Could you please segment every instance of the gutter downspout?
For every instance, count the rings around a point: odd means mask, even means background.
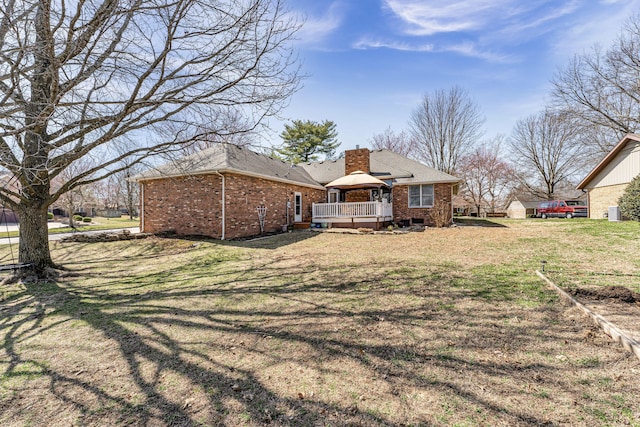
[[[225,213],[225,176],[220,173],[221,172],[215,171],[215,175],[216,174],[221,177],[222,185],[222,190],[221,201],[222,205],[221,212],[221,240],[225,240],[225,230],[226,226]]]
[[[140,213],[140,230],[143,234],[145,232],[144,227],[144,218],[145,214],[144,209],[144,185],[141,181],[140,184]]]
[[[459,183],[455,183],[457,184],[451,186],[451,210],[450,215],[451,213],[450,225],[454,224],[454,212],[453,199],[455,194],[456,196],[457,192],[455,190]]]

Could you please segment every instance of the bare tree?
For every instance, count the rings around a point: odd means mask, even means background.
[[[120,177],[121,171],[120,173],[112,175],[94,184],[94,190],[96,199],[100,204],[101,207],[108,210],[115,209],[119,209],[122,197],[121,192]]]
[[[138,208],[140,201],[139,194],[140,192],[139,185],[131,178],[143,171],[138,165],[134,165],[127,169],[111,175],[103,180],[94,184],[92,187],[96,199],[105,210],[120,210],[125,207],[128,212],[130,219],[137,215]]]
[[[383,132],[373,135],[369,142],[372,148],[377,150],[384,149],[388,150],[406,157],[414,157],[415,155],[414,141],[410,137],[404,130],[399,133],[395,133],[389,126]]]
[[[257,123],[253,122],[251,118],[246,116],[242,111],[236,110],[224,111],[216,117],[215,126],[213,126],[209,123],[201,123],[197,128],[195,137],[190,141],[182,145],[182,149],[178,152],[173,152],[167,153],[166,160],[175,160],[176,156],[181,157],[187,156],[211,147],[220,143],[228,143],[243,147],[253,146],[261,139],[261,135],[256,129]],[[166,122],[162,130],[162,135],[167,139],[180,132],[181,124]],[[254,149],[260,149],[260,147],[254,147]]]
[[[58,200],[67,211],[69,216],[69,226],[74,229],[74,215],[82,206],[82,205],[94,195],[95,182],[87,185],[76,186],[61,194]],[[53,192],[57,191],[60,187],[64,186],[67,181],[77,175],[83,174],[87,171],[92,169],[94,166],[90,160],[86,158],[81,158],[70,165],[59,174],[51,180],[51,188]]]
[[[461,190],[461,194],[465,200],[476,207],[476,211],[479,216],[483,207],[491,212],[495,212],[497,206],[506,196],[512,182],[512,173],[510,165],[501,157],[501,147],[505,136],[499,135],[492,140],[484,143],[461,159],[459,171],[464,180],[464,185]]]
[[[554,106],[580,121],[583,133],[588,137],[584,139],[584,149],[590,149],[593,157],[600,158],[604,155],[627,133],[637,132],[640,127],[640,88],[637,83],[640,72],[640,16],[636,15],[626,22],[617,41],[606,50],[596,46],[589,52],[575,56],[568,66],[556,74],[552,81],[554,88],[553,92]]]
[[[52,264],[47,239],[47,208],[64,193],[116,173],[152,155],[180,150],[183,144],[194,140],[206,125],[208,134],[224,134],[224,119],[240,111],[246,119],[247,130],[253,129],[266,117],[277,113],[300,83],[290,45],[298,25],[285,10],[281,0],[183,0],[133,1],[91,0],[69,4],[65,2],[8,0],[4,2],[0,15],[0,166],[17,178],[19,191],[0,188],[0,197],[19,214],[21,221],[19,257],[21,262],[32,263],[39,274]],[[95,166],[66,180],[59,188],[52,190],[51,183],[80,158],[95,159]],[[158,130],[169,122],[176,131],[168,139]]]
[[[580,128],[569,116],[549,110],[536,114],[516,122],[510,140],[511,159],[515,170],[514,176],[517,181],[532,194],[538,197],[553,199],[558,185],[575,179],[577,173],[583,170],[585,166],[582,148],[579,142]]]
[[[437,90],[431,94],[424,95],[422,102],[413,112],[410,119],[411,136],[415,142],[415,156],[430,166],[447,173],[455,173],[459,159],[473,147],[482,135],[482,127],[485,120],[481,115],[479,107],[470,98],[466,91],[456,86],[448,90]]]
[[[130,219],[133,220],[136,215],[140,200],[140,189],[138,184],[132,180],[132,177],[142,171],[137,167],[140,165],[132,165],[120,173],[121,177],[120,183],[122,199],[123,203],[127,210]]]

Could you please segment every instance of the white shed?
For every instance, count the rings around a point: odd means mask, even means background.
[[[511,199],[507,207],[507,217],[512,218],[521,219],[537,215],[537,211],[540,200],[527,200],[518,196]]]

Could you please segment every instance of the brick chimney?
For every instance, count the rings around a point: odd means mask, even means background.
[[[370,173],[370,154],[369,149],[365,148],[360,149],[357,145],[356,149],[350,150],[345,150],[345,175],[348,175],[353,172],[358,170],[362,171],[366,173]]]

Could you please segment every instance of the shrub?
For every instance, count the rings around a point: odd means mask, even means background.
[[[640,175],[637,175],[627,187],[618,202],[622,216],[636,221],[640,221]]]
[[[86,223],[90,223],[92,220],[92,218],[90,217],[84,217],[83,219],[82,217],[82,222]]]
[[[447,227],[451,224],[451,205],[445,200],[436,200],[430,212],[430,215],[433,225],[438,228]]]
[[[54,217],[53,213],[52,212],[48,212],[47,216],[48,218],[48,220],[52,220]]]
[[[83,217],[79,215],[74,215],[73,218],[74,221],[82,221],[83,219]]]

